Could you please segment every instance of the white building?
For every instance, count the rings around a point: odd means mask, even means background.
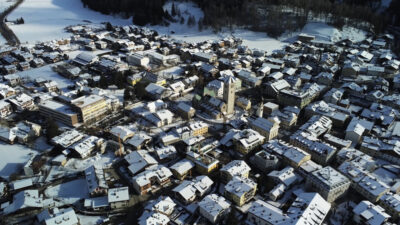
[[[232,161],[221,168],[220,172],[221,176],[221,180],[226,183],[230,181],[234,176],[238,176],[242,177],[247,178],[249,177],[249,173],[251,169],[244,160],[234,160]]]
[[[349,188],[351,183],[349,179],[331,167],[327,166],[310,174],[307,178],[307,186],[308,186],[314,189],[323,197],[329,202],[332,202],[341,197],[345,194]]]
[[[381,206],[375,205],[368,201],[365,200],[361,202],[353,209],[353,215],[354,213],[353,219],[357,224],[374,225],[380,225],[385,223],[390,217]]]
[[[115,209],[119,208],[126,207],[128,206],[129,198],[129,192],[128,187],[121,187],[119,188],[115,188],[109,189],[108,194],[108,200],[111,209]]]
[[[229,213],[231,204],[223,197],[215,194],[211,194],[207,196],[206,196],[202,201],[198,203],[199,209],[200,214],[213,224],[215,224],[221,220],[225,215]]]

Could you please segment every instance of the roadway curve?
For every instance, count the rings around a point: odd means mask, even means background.
[[[8,44],[15,46],[19,45],[20,43],[19,39],[18,38],[13,31],[9,28],[5,22],[5,20],[10,13],[20,5],[23,1],[24,0],[17,0],[17,1],[14,5],[10,7],[0,14],[0,32],[3,37],[7,40]]]

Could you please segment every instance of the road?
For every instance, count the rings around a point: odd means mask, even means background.
[[[3,37],[7,40],[8,44],[15,46],[20,44],[20,42],[18,38],[13,31],[9,28],[5,22],[5,20],[10,13],[20,5],[23,1],[24,0],[18,0],[15,4],[0,14],[0,32]]]

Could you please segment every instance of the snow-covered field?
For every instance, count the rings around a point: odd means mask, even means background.
[[[80,0],[25,0],[9,17],[10,20],[21,17],[25,19],[25,24],[21,25],[12,25],[11,27],[22,42],[27,42],[34,43],[37,41],[43,41],[62,38],[70,35],[63,30],[66,26],[91,22],[97,24],[108,21],[116,25],[127,25],[131,24],[131,19],[123,19],[98,13],[84,7]],[[265,50],[271,53],[274,50],[280,49],[287,43],[280,41],[294,36],[298,33],[288,35],[278,40],[273,38],[268,37],[265,33],[239,29],[230,30],[226,29],[219,33],[215,33],[210,29],[199,31],[198,26],[198,22],[204,15],[202,11],[195,3],[189,2],[168,1],[163,8],[171,13],[172,4],[174,3],[185,23],[181,24],[179,15],[174,17],[178,22],[171,23],[168,27],[159,25],[146,27],[156,30],[161,34],[169,35],[173,38],[189,42],[200,42],[208,40],[215,40],[230,36],[240,37],[244,40],[244,44],[252,48],[257,48]],[[365,33],[353,28],[345,28],[341,31],[323,23],[308,23],[301,32],[316,35],[318,39],[336,41],[345,38],[350,38],[357,41],[365,38]],[[195,23],[192,27],[187,25],[187,21],[192,15],[195,19]]]
[[[22,169],[23,165],[30,159],[31,155],[37,153],[37,152],[33,150],[28,147],[21,145],[18,144],[10,145],[0,141],[0,177],[2,177],[6,179],[8,179],[11,174],[20,172],[20,169]]]
[[[42,78],[48,80],[55,81],[58,83],[58,87],[62,89],[66,89],[68,86],[73,84],[73,82],[72,81],[68,79],[63,77],[57,73],[52,70],[52,66],[55,66],[53,65],[45,65],[45,66],[28,70],[26,71],[16,73],[21,76],[23,78],[29,78],[32,80],[39,78]]]
[[[71,36],[63,30],[65,27],[71,25],[89,23],[87,22],[98,23],[108,21],[114,24],[124,25],[131,24],[131,20],[125,20],[111,16],[103,15],[99,13],[83,7],[81,0],[25,0],[21,5],[8,16],[9,20],[12,20],[20,17],[24,17],[25,24],[21,25],[16,25],[10,26],[19,38],[21,42],[28,42],[33,43],[37,41],[42,41],[56,39],[58,39]]]
[[[110,165],[116,158],[113,152],[108,152],[102,155],[96,155],[96,156],[85,159],[81,159],[73,158],[69,160],[65,166],[66,169],[74,171],[82,171],[91,166],[94,165],[102,167],[106,167]]]
[[[64,183],[51,187],[47,188],[44,193],[46,197],[53,197],[59,199],[60,199],[64,202],[73,203],[80,200],[81,199],[88,198],[89,196],[87,185],[87,183],[85,179],[79,179]]]
[[[338,29],[325,23],[319,22],[309,22],[300,32],[296,32],[288,34],[285,34],[279,39],[284,40],[282,39],[290,40],[297,36],[298,34],[303,33],[309,34],[315,36],[317,40],[330,41],[334,42],[345,39],[350,39],[356,42],[364,40],[366,37],[366,32],[362,30],[356,28],[345,26],[342,30],[338,30]]]
[[[96,216],[89,216],[78,214],[77,215],[77,216],[79,220],[80,224],[91,225],[101,224],[105,218],[106,217]]]
[[[0,12],[2,12],[11,6],[15,4],[16,0],[0,0]]]

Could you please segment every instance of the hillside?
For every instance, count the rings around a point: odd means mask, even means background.
[[[277,37],[286,31],[296,30],[302,27],[309,22],[323,21],[338,27],[345,25],[357,26],[361,28],[368,29],[372,28],[376,31],[381,31],[385,29],[386,25],[394,21],[399,11],[393,10],[392,5],[397,5],[400,0],[322,0],[317,1],[311,0],[253,0],[249,1],[239,0],[192,0],[201,8],[204,13],[204,18],[198,22],[203,27],[210,27],[215,30],[219,30],[223,27],[240,26],[249,28],[259,31],[267,31],[269,35]],[[160,24],[166,25],[173,20],[173,15],[163,8],[167,0],[152,0],[146,1],[132,0],[82,0],[85,6],[97,11],[107,14],[121,14],[126,17],[133,16],[133,22],[138,25],[153,24],[151,25]],[[386,13],[389,7],[392,13]]]

